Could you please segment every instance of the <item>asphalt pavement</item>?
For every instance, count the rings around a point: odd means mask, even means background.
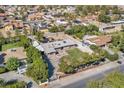
[[[85,88],[87,87],[87,83],[92,80],[98,80],[103,78],[109,73],[114,72],[112,71],[117,71],[124,72],[124,63],[120,64],[119,64],[116,62],[112,62],[105,64],[96,68],[94,68],[84,71],[77,73],[73,75],[67,76],[69,77],[62,78],[62,79],[51,82],[50,81],[49,87],[52,88]]]

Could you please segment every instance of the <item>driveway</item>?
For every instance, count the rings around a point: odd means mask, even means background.
[[[73,38],[72,36],[66,35],[66,37],[70,38],[72,40],[78,45],[77,48],[81,50],[83,52],[88,52],[86,53],[92,54],[93,52],[88,46],[84,45],[82,45],[82,42],[78,40]]]
[[[24,81],[28,83],[29,82],[31,82],[29,81],[33,82],[32,88],[38,88],[39,87],[37,83],[30,78],[26,76],[19,74],[15,73],[17,72],[11,71],[6,73],[0,74],[0,78],[2,78],[7,81],[12,80],[16,80],[16,79],[20,81]]]

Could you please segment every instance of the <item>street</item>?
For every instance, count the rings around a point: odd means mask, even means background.
[[[11,71],[6,73],[0,74],[0,78],[2,78],[7,81],[11,80],[15,80],[24,81],[27,83],[30,82],[34,83],[32,85],[32,88],[38,88],[39,87],[37,83],[30,78],[24,75],[19,74],[15,73],[17,72]]]
[[[107,74],[112,72],[114,71],[118,71],[116,70],[123,72],[124,72],[124,63],[120,64],[119,64],[115,62],[111,62],[109,63],[108,63],[104,65],[100,66],[96,68],[91,69],[77,73],[61,79],[59,80],[54,81],[49,84],[49,87],[55,88],[59,88],[57,87],[62,88],[85,88],[88,82],[89,81],[94,80],[98,79],[96,80],[104,78]]]
[[[116,67],[118,68],[113,68],[106,71],[105,72],[94,75],[91,77],[85,78],[87,79],[80,80],[71,84],[64,86],[61,87],[64,88],[86,88],[87,87],[87,83],[93,80],[98,80],[103,79],[108,73],[118,70],[116,71],[124,72],[124,65],[122,66],[118,67],[120,68]]]

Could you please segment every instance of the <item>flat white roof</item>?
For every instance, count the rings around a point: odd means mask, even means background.
[[[41,44],[46,54],[47,53],[52,53],[57,51],[55,50],[63,47],[72,46],[70,45],[75,45],[77,44],[73,41],[69,39],[65,39],[65,40],[58,41],[47,43],[43,43]]]

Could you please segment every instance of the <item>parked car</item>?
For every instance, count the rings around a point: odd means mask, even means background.
[[[27,88],[31,88],[33,84],[32,80],[31,82],[30,80],[27,84]]]
[[[122,61],[117,61],[118,64],[122,64]]]

